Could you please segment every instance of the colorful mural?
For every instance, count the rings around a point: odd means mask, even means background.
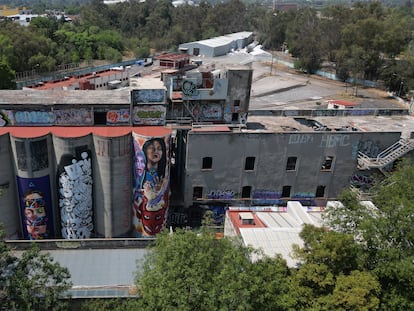
[[[133,121],[134,125],[163,125],[165,122],[166,111],[166,107],[159,105],[142,105],[133,107]]]
[[[132,90],[131,93],[131,99],[133,104],[142,103],[163,102],[164,102],[165,98],[165,89],[141,89],[137,90]]]
[[[165,226],[167,218],[167,214],[169,199],[169,168],[170,158],[169,154],[170,136],[150,138],[133,133],[134,155],[134,175],[133,208],[133,221],[134,235],[139,237],[146,236],[154,236],[160,232]]]
[[[93,216],[92,172],[91,159],[88,151],[83,151],[78,158],[71,155],[63,155],[60,161],[60,166],[58,179],[59,181],[59,204],[61,219],[61,229],[62,237],[66,239],[84,239],[90,237],[93,229]]]
[[[54,230],[51,198],[50,193],[50,180],[49,176],[46,176],[38,178],[22,178],[17,176],[17,181],[20,200],[21,214],[21,218],[23,222],[23,235],[25,239],[35,240],[49,238],[53,236]]]
[[[119,125],[121,124],[128,125],[130,121],[130,111],[127,109],[120,109],[118,110],[111,110],[106,113],[106,123],[109,125]]]

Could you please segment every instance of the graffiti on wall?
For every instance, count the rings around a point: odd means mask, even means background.
[[[1,110],[0,111],[0,127],[5,127],[3,126],[11,125],[11,122],[7,114]]]
[[[190,109],[191,113],[193,117],[196,121],[208,121],[221,120],[223,117],[223,110],[221,105],[219,104],[203,104],[198,103],[190,105]]]
[[[124,124],[128,125],[130,121],[130,111],[127,109],[121,109],[117,110],[113,110],[107,111],[106,116],[106,123],[109,125],[115,125]]]
[[[226,207],[221,205],[217,206],[213,205],[209,205],[208,207],[211,212],[212,210],[212,219],[215,225],[219,226],[224,225],[225,215],[226,211]]]
[[[36,125],[40,126],[61,125],[94,125],[92,109],[80,108],[78,109],[56,109],[52,111],[44,110],[4,110],[0,111],[0,126],[15,126]]]
[[[309,192],[296,192],[298,193],[294,193],[291,197],[291,201],[295,201],[299,202],[304,206],[316,206],[317,204],[315,200],[314,201],[315,196],[316,198],[315,193]]]
[[[262,189],[260,190],[254,190],[252,193],[252,203],[258,205],[286,205],[286,201],[280,198],[283,196],[281,191],[266,190]]]
[[[207,194],[208,199],[229,200],[231,200],[235,198],[235,195],[233,191],[229,190],[211,190],[208,195]]]
[[[166,225],[167,215],[169,200],[169,193],[170,141],[170,136],[149,138],[133,133],[134,154],[133,177],[133,220],[134,234],[137,236],[154,236],[160,232]]]
[[[165,93],[165,89],[140,89],[138,90],[132,90],[131,93],[132,104],[143,103],[160,102],[164,102]]]
[[[350,145],[350,137],[349,135],[345,135],[337,134],[335,135],[327,134],[322,136],[321,140],[320,145],[319,147],[324,148],[346,147],[346,146]]]
[[[79,109],[58,109],[52,110],[56,117],[56,125],[93,125],[94,123],[92,109],[81,108]]]
[[[364,174],[356,173],[351,176],[349,181],[352,186],[359,188],[367,188],[371,186],[372,186],[373,182],[374,181],[372,177]]]
[[[43,177],[35,178],[25,178],[17,177],[18,189],[20,201],[21,218],[23,221],[23,235],[25,239],[36,240],[50,238],[53,234],[54,230],[53,222],[52,205],[50,191],[50,179],[48,175]]]
[[[58,176],[59,184],[59,204],[61,220],[61,231],[63,239],[82,239],[89,238],[93,230],[93,206],[92,183],[93,185],[91,159],[89,151],[82,151],[78,158],[71,155],[63,155],[60,161],[60,172]]]
[[[288,143],[291,144],[305,144],[313,142],[314,136],[315,135],[307,134],[291,134],[290,136],[289,134],[289,139]]]
[[[381,149],[380,145],[371,140],[366,140],[368,141],[360,141],[358,145],[358,151],[359,151],[370,157],[375,157],[380,153]]]
[[[166,111],[166,107],[159,105],[143,105],[139,106],[135,106],[133,109],[133,121],[134,125],[163,125],[165,122]]]

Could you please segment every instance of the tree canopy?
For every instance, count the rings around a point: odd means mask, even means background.
[[[142,307],[146,310],[286,310],[288,268],[284,260],[279,257],[258,259],[252,262],[253,250],[227,238],[217,239],[215,235],[208,232],[198,233],[179,230],[171,234],[165,232],[158,236],[153,250],[146,259],[137,277],[137,282],[142,298]]]
[[[9,310],[66,310],[69,302],[61,299],[67,290],[71,288],[70,275],[68,270],[56,263],[50,255],[46,253],[41,253],[39,248],[35,246],[28,250],[22,252],[22,255],[18,257],[14,255],[6,244],[3,239],[4,232],[0,226],[0,302],[2,309]]]
[[[278,50],[287,48],[297,58],[296,66],[312,74],[326,63],[330,62],[340,78],[382,80],[390,91],[403,94],[414,88],[414,76],[412,63],[414,62],[413,35],[413,7],[384,7],[379,2],[365,3],[356,3],[352,6],[332,5],[319,9],[303,6],[295,10],[279,11],[254,3],[248,4],[239,0],[220,2],[201,2],[197,6],[183,5],[175,7],[167,0],[129,1],[106,6],[101,0],[78,2],[79,18],[75,18],[70,24],[52,17],[39,17],[34,19],[29,27],[20,26],[10,21],[2,21],[0,29],[0,56],[14,72],[32,71],[35,67],[37,72],[52,71],[61,65],[97,59],[118,62],[124,57],[146,57],[155,52],[176,50],[179,44],[240,31],[252,31],[265,48]],[[72,1],[66,5],[73,10],[76,2]]]

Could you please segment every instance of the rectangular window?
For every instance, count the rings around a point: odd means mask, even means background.
[[[324,160],[323,161],[321,166],[321,170],[330,170],[332,169],[334,157],[332,156],[325,156]]]
[[[315,197],[324,197],[325,195],[325,186],[319,185],[316,190]]]
[[[291,190],[291,186],[283,186],[282,190],[282,194],[281,197],[286,197],[284,198],[290,197]]]
[[[202,169],[212,169],[212,157],[204,157],[202,161]]]
[[[48,140],[44,139],[43,140],[35,141],[30,142],[30,149],[31,157],[32,171],[38,171],[40,170],[47,169],[49,165],[48,160],[48,156],[47,141]]]
[[[203,195],[203,187],[194,187],[193,190],[193,199],[201,199]]]
[[[246,157],[245,162],[245,170],[254,170],[255,162],[255,157]]]
[[[250,198],[251,194],[251,191],[252,187],[250,186],[244,186],[242,189],[242,198]]]
[[[297,157],[288,157],[287,163],[286,166],[286,170],[289,171],[295,171],[296,169],[296,167]]]
[[[240,107],[240,100],[234,100],[233,105],[235,109],[236,107],[236,109]]]
[[[28,169],[28,165],[27,156],[25,148],[25,144],[24,141],[17,141],[15,142],[17,161],[18,169],[20,170],[27,171]]]

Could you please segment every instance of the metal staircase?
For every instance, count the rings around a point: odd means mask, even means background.
[[[387,165],[391,163],[405,154],[414,149],[414,139],[400,138],[401,139],[394,144],[377,155],[377,157],[373,158],[370,157],[361,152],[358,152],[358,169],[363,170],[371,169],[372,168],[376,168],[380,169]]]

